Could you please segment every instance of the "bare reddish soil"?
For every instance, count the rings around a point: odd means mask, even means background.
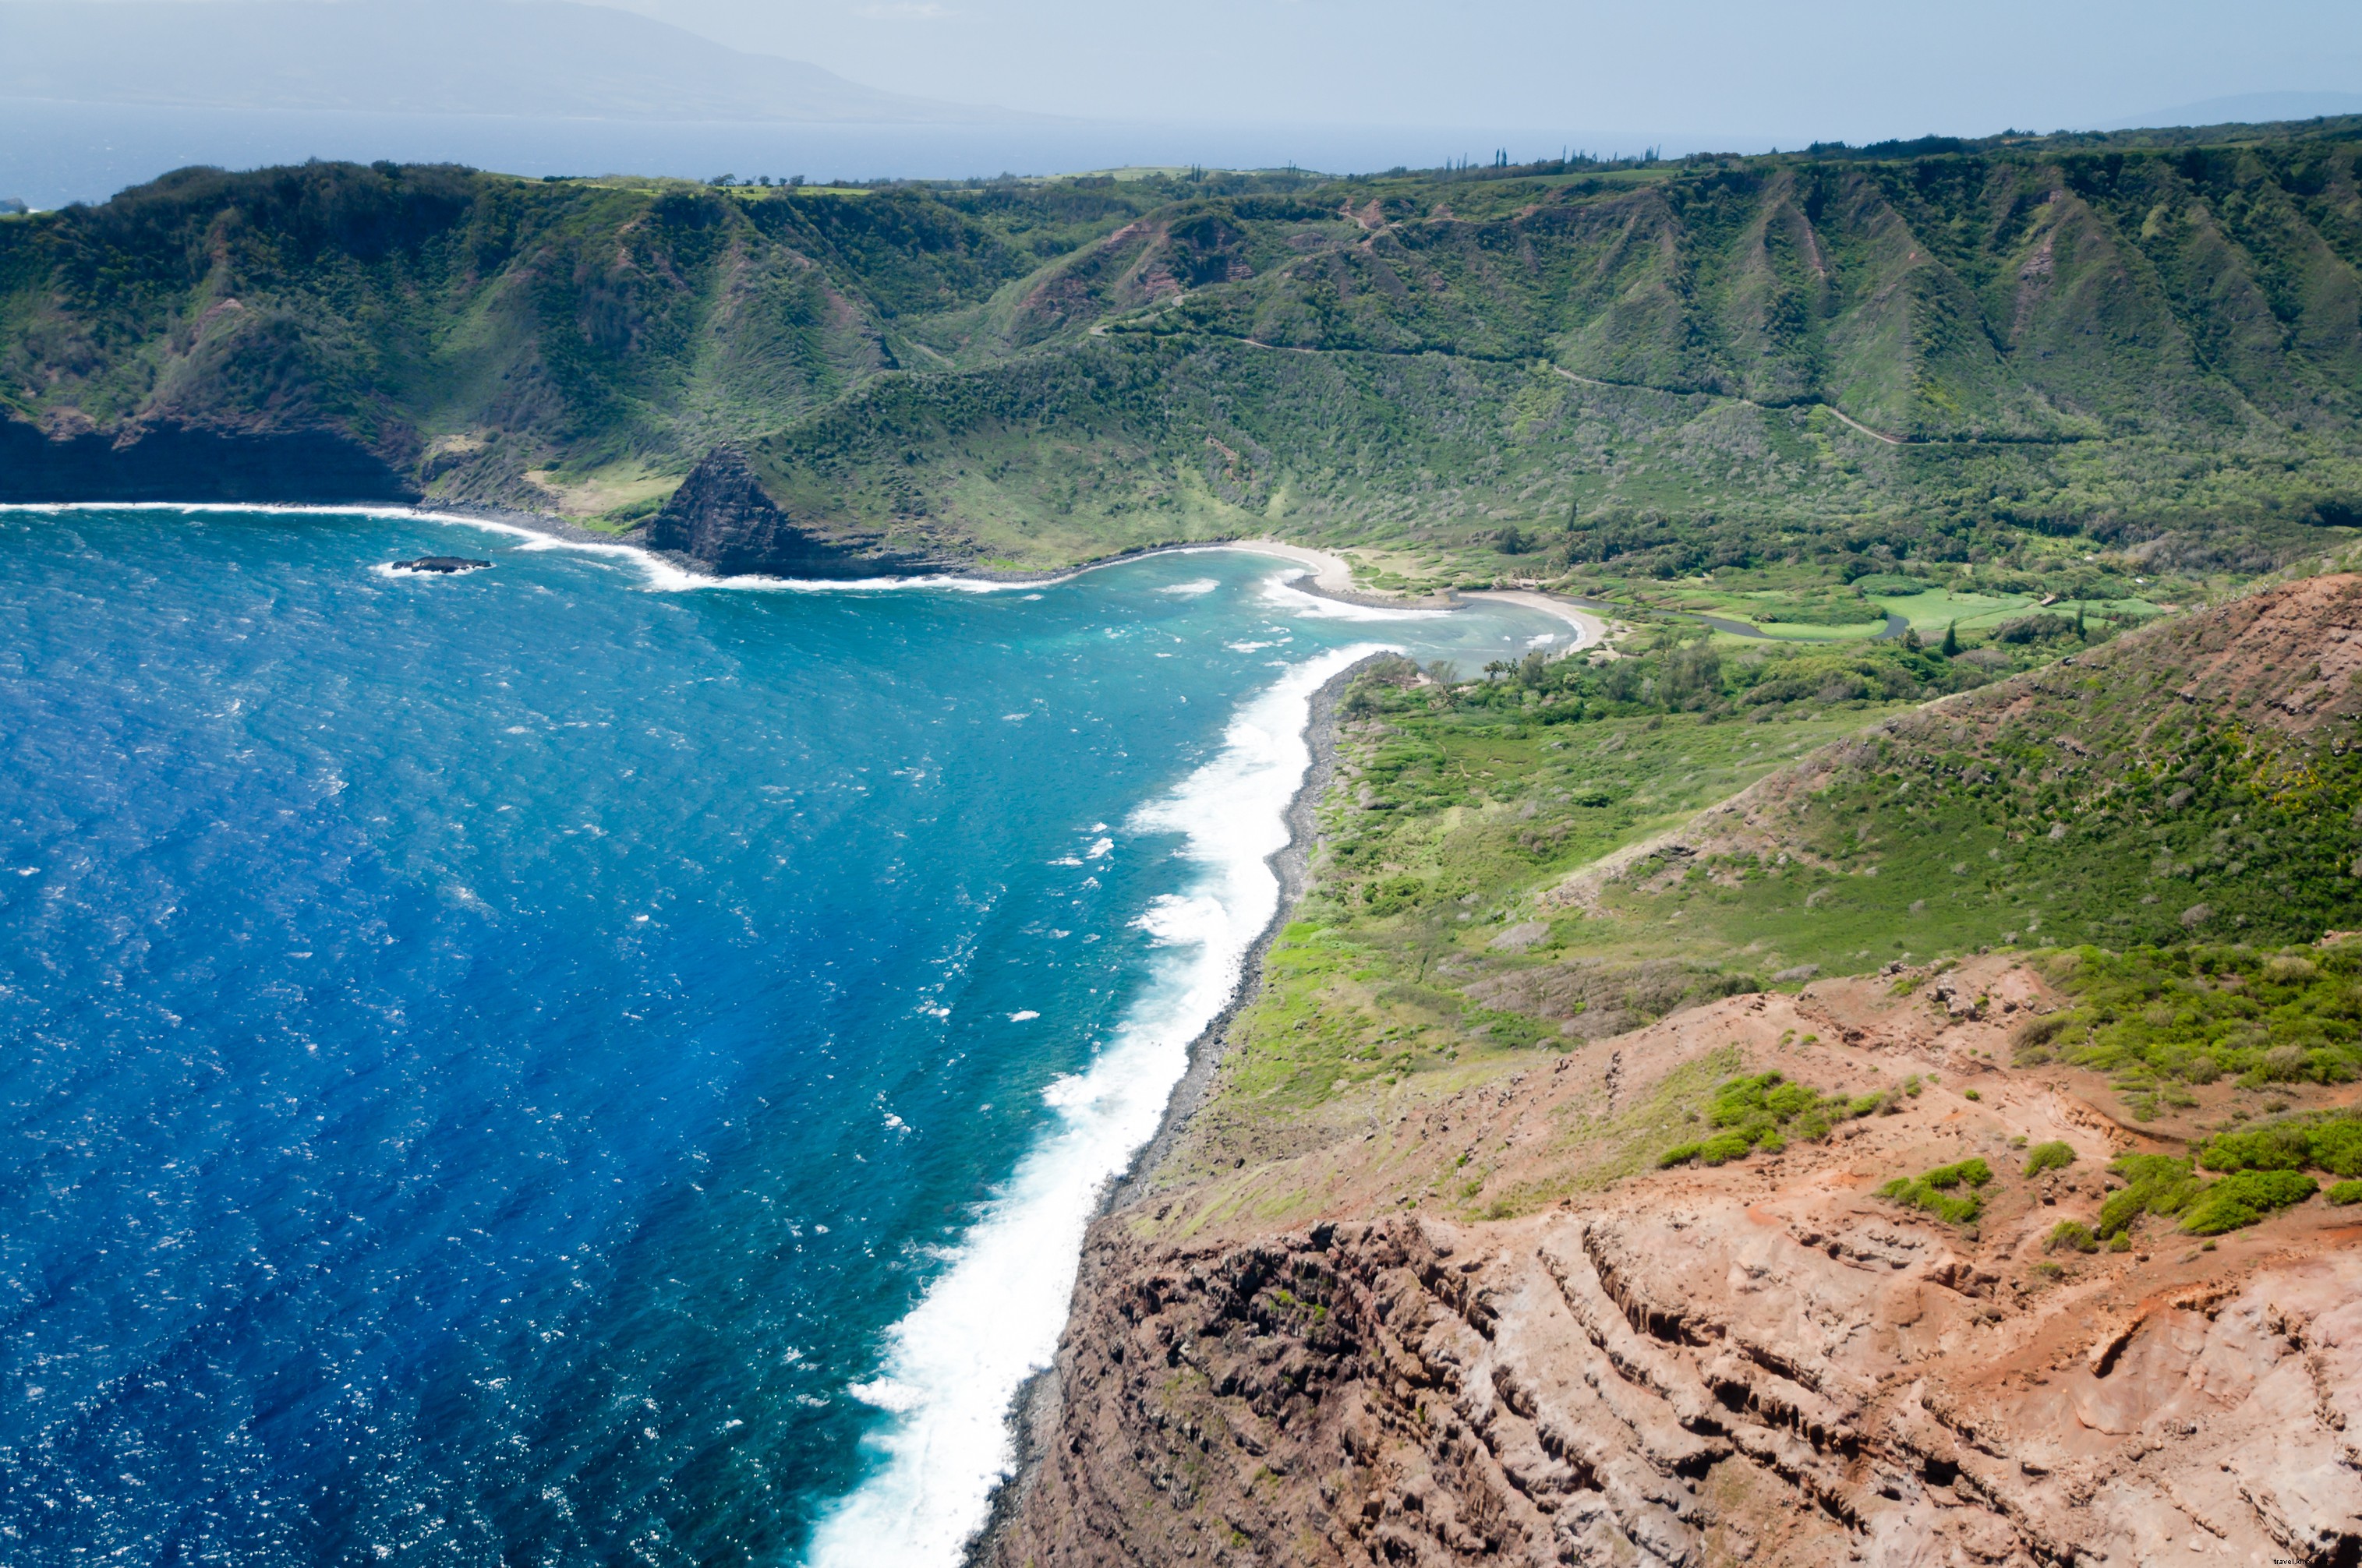
[[[2306,1203],[2208,1249],[2151,1217],[2127,1253],[2045,1252],[2058,1220],[2095,1216],[2117,1151],[2178,1146],[2174,1125],[2127,1129],[2100,1109],[2088,1074],[2008,1068],[2010,1031],[2056,1003],[2033,971],[1993,957],[1896,992],[1887,979],[1817,982],[1801,994],[1734,997],[1445,1098],[1407,1099],[1291,1157],[1237,1165],[1201,1144],[1175,1165],[1218,1174],[1153,1193],[1096,1226],[1034,1475],[990,1552],[1001,1564],[1234,1563],[1970,1564],[2206,1563],[2355,1564],[2362,1546],[2362,1210]],[[1845,1123],[1830,1138],[1711,1168],[1654,1169],[1655,1155],[1703,1130],[1687,1117],[1718,1077],[1775,1068],[1801,1083],[1855,1091],[1922,1080],[1896,1113]],[[1974,1155],[1996,1170],[1979,1223],[1959,1228],[1877,1197],[1880,1183]],[[2076,1164],[2029,1180],[2016,1139],[2070,1143]]]

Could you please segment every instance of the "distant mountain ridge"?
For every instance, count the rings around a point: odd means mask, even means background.
[[[568,0],[417,0],[417,4],[319,4],[295,0],[211,0],[205,4],[126,0],[119,4],[0,4],[0,96],[134,104],[634,119],[950,124],[1032,117],[880,92],[803,61],[742,52],[649,17]]]
[[[2084,538],[2208,569],[2259,570],[2362,521],[2362,120],[2295,126],[1925,141],[1789,154],[1327,177],[1297,171],[729,191],[658,180],[531,181],[456,169],[326,164],[239,175],[189,170],[91,208],[0,221],[0,490],[12,499],[419,496],[563,510],[743,571],[827,561],[844,572],[913,561],[1050,567],[1150,543],[1281,529],[1326,542],[1499,546],[1507,572],[1534,540],[1558,561],[1678,576],[1742,561],[1841,562],[1864,544],[1956,560],[2010,554],[2026,537]]]
[[[2133,130],[2160,126],[2199,126],[2279,123],[2362,114],[2362,92],[2310,92],[2282,91],[2239,93],[2205,99],[2111,122],[2094,128],[2112,131]]]

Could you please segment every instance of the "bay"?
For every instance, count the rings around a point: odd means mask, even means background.
[[[825,590],[702,583],[624,552],[562,549],[425,517],[158,509],[0,512],[0,1530],[10,1562],[772,1562],[848,1559],[829,1532],[868,1530],[869,1562],[948,1562],[1005,1455],[1006,1387],[1054,1341],[1080,1219],[1102,1175],[1146,1134],[1200,1014],[1218,1005],[1273,896],[1263,858],[1298,771],[1304,698],[1322,676],[1377,645],[1479,663],[1567,629],[1513,606],[1418,618],[1332,604],[1286,586],[1286,564],[1237,550],[1162,554],[1033,587]],[[387,572],[392,560],[450,552],[494,560],[493,570],[445,577]]]

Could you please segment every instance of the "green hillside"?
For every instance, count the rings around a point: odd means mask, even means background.
[[[239,175],[188,170],[94,207],[0,221],[0,438],[11,496],[352,490],[510,504],[627,527],[650,517],[709,454],[753,484],[713,487],[656,537],[703,550],[734,528],[823,533],[848,551],[1044,566],[1162,539],[1268,531],[1372,550],[1371,574],[1407,585],[1560,576],[1612,595],[1712,576],[1716,590],[1774,595],[1897,573],[1947,590],[2134,600],[2269,568],[2362,518],[2362,120],[2277,126],[1826,148],[1772,156],[1326,177],[1293,172],[729,191],[657,181],[528,181],[458,169],[318,164]],[[302,451],[270,477],[239,452]]]
[[[2169,538],[2162,566],[2249,571],[2303,547],[2306,529],[2354,521],[2362,369],[2362,146],[2331,132],[2195,148],[1983,145],[1884,158],[1844,152],[1658,166],[1308,183],[1291,194],[1175,201],[1006,291],[988,317],[1006,345],[1052,342],[1049,353],[875,383],[759,444],[756,465],[792,514],[944,538],[977,530],[1006,550],[1084,531],[1131,543],[1182,497],[1212,497],[1239,527],[1280,524],[1311,538],[1444,551],[1430,577],[1596,568],[1601,576],[1661,578],[1818,555],[1866,531],[1897,555],[1955,561],[2003,555],[2040,536],[2121,545]]]
[[[2343,575],[2307,578],[2085,648],[2069,635],[2047,642],[2060,662],[1885,722],[1804,771],[1772,779],[1728,812],[1686,825],[1664,850],[1550,907],[1584,912],[1552,927],[1573,948],[1604,955],[1672,944],[1705,959],[1843,970],[2001,945],[2095,944],[2116,950],[2200,939],[2270,944],[2304,941],[2362,924],[2362,756],[2351,745],[2362,702],[2345,648],[2362,614],[2362,581]]]
[[[2146,1121],[2191,1107],[2193,1085],[2233,1119],[2350,1099],[2330,1091],[2362,1071],[2362,768],[2361,576],[2298,579],[2120,635],[1974,642],[1951,655],[1893,642],[1823,649],[1744,645],[1665,630],[1628,638],[1621,657],[1419,671],[1398,660],[1365,668],[1341,705],[1341,777],[1325,803],[1311,887],[1267,958],[1263,988],[1236,1025],[1214,1121],[1237,1147],[1270,1153],[1359,1090],[1533,1060],[1724,995],[1908,967],[1906,990],[1990,948],[2031,951],[2078,1005],[2025,1023],[2013,1041],[2022,1062],[2056,1059],[2107,1070],[2126,1113]]]

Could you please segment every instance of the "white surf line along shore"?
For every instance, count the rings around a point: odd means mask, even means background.
[[[568,550],[635,559],[650,578],[652,587],[677,591],[712,588],[800,592],[902,591],[929,588],[983,593],[1021,591],[1070,582],[1088,573],[1158,555],[1226,550],[1274,555],[1308,568],[1316,587],[1327,593],[1356,594],[1350,565],[1333,554],[1273,540],[1213,541],[1172,545],[1124,554],[1052,575],[1011,580],[968,577],[949,574],[843,579],[806,579],[757,575],[718,576],[684,569],[643,546],[557,534],[504,520],[385,503],[326,504],[141,501],[0,502],[0,511],[149,510],[184,513],[258,513],[290,516],[353,517],[425,521],[473,528],[520,539],[527,548]]]
[[[1087,1069],[1053,1082],[1043,1094],[1053,1119],[911,1311],[889,1332],[880,1375],[852,1391],[895,1417],[868,1444],[878,1467],[819,1523],[810,1550],[809,1568],[956,1568],[1017,1458],[1007,1416],[1024,1380],[1051,1363],[1067,1316],[1085,1232],[1100,1193],[1157,1131],[1171,1092],[1187,1069],[1188,1049],[1237,992],[1253,946],[1278,912],[1281,885],[1269,861],[1289,840],[1286,812],[1310,767],[1309,711],[1312,695],[1335,674],[1385,646],[1372,641],[1332,650],[1293,667],[1233,717],[1219,754],[1128,822],[1131,832],[1182,834],[1184,857],[1201,868],[1188,892],[1158,897],[1138,922],[1162,948],[1142,994]]]
[[[1025,1379],[1050,1364],[1065,1321],[1088,1220],[1103,1190],[1154,1134],[1196,1041],[1237,992],[1254,943],[1277,914],[1282,886],[1270,862],[1290,839],[1286,812],[1309,769],[1311,696],[1336,673],[1389,645],[1368,641],[1330,651],[1292,667],[1232,717],[1220,753],[1127,822],[1131,832],[1181,835],[1183,857],[1202,868],[1188,892],[1158,897],[1138,922],[1162,949],[1144,992],[1089,1066],[1044,1090],[1053,1120],[953,1253],[946,1268],[889,1333],[878,1376],[851,1390],[896,1418],[870,1443],[878,1467],[819,1523],[808,1559],[810,1568],[957,1568],[1016,1457],[1007,1414]],[[657,586],[817,589],[946,587],[1006,592],[1041,585],[952,578],[888,578],[837,582],[698,577],[633,545],[567,539],[503,521],[397,507],[260,507],[225,503],[136,503],[149,510],[361,516],[448,522],[524,538],[531,548],[573,549],[636,558]],[[1429,620],[1449,609],[1379,606],[1301,593],[1276,576],[1264,580],[1264,594],[1290,613],[1358,621]],[[1266,540],[1174,546],[1171,553],[1239,549],[1279,557],[1314,573],[1316,585],[1351,583],[1347,564],[1324,553]],[[1571,612],[1540,595],[1487,595],[1532,602],[1564,620]]]
[[[1358,595],[1349,564],[1334,554],[1266,538],[1178,544],[1091,563],[1054,576],[1010,581],[938,575],[845,579],[800,579],[755,575],[715,576],[684,569],[643,546],[556,534],[502,520],[388,504],[304,505],[283,503],[77,501],[48,503],[0,503],[0,513],[91,510],[149,510],[182,513],[258,513],[300,517],[353,517],[425,521],[479,529],[520,540],[527,549],[572,551],[632,559],[660,591],[733,589],[749,591],[833,592],[942,590],[977,593],[1011,592],[1071,582],[1087,574],[1157,555],[1227,551],[1260,554],[1306,567],[1322,603],[1345,619],[1385,620],[1449,614],[1449,609],[1327,596]],[[1517,603],[1558,618],[1578,630],[1577,646],[1605,642],[1607,629],[1601,619],[1551,596],[1530,590],[1465,590],[1461,598]]]

